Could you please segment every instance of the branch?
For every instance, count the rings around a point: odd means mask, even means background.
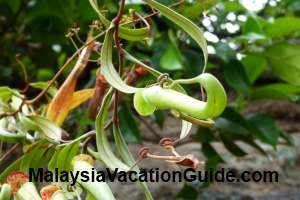
[[[119,29],[120,21],[121,21],[124,10],[125,4],[125,0],[120,0],[120,4],[117,16],[114,18],[112,23],[114,23],[115,27],[114,36],[115,44],[118,51],[118,60],[119,68],[118,66],[119,74],[122,75],[123,68],[124,54],[124,53],[122,49],[119,37]],[[116,89],[114,97],[114,104],[113,109],[114,107],[113,116],[113,123],[117,124],[118,122],[118,105],[119,93]]]
[[[20,143],[18,143],[16,144],[5,153],[0,159],[0,165],[8,156],[12,155],[10,154],[12,153],[19,147]]]

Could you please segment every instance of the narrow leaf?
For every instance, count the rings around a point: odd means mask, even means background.
[[[62,130],[56,125],[50,121],[45,118],[44,118],[40,116],[29,116],[29,118],[36,122],[38,127],[39,127],[39,131],[43,134],[44,137],[52,142],[58,143],[59,142],[60,142],[62,135]]]
[[[95,124],[96,128],[96,137],[97,151],[93,156],[105,163],[108,167],[114,170],[115,168],[119,168],[121,170],[127,171],[131,168],[130,167],[117,158],[112,150],[107,137],[107,134],[104,128],[108,110],[111,104],[112,94],[113,94],[112,89],[110,89],[104,98],[100,109],[96,118]]]
[[[119,127],[114,125],[113,128],[114,140],[115,138],[116,145],[119,152],[124,161],[130,166],[134,165],[135,163],[135,161],[124,139]],[[152,200],[153,198],[149,189],[146,183],[144,182],[140,182],[140,184],[145,194],[147,200]],[[139,170],[139,168],[137,166],[132,169],[138,172]]]
[[[205,62],[205,66],[206,66],[208,58],[207,44],[205,38],[201,29],[191,21],[178,13],[163,5],[153,0],[144,0],[147,4],[156,9],[163,15],[176,24],[180,27],[192,37],[202,49]]]
[[[300,92],[300,87],[288,84],[280,83],[274,83],[276,84],[271,84],[260,87],[254,88],[250,93],[251,98],[254,99],[297,99],[297,94],[299,94]]]
[[[72,76],[70,75],[69,77],[56,94],[52,101],[50,103],[48,108],[46,117],[58,125],[61,125],[66,117],[67,117],[73,97],[73,95],[75,88],[77,80],[77,77]]]
[[[106,33],[101,53],[101,71],[105,78],[111,86],[124,93],[134,93],[136,92],[138,88],[133,87],[126,84],[121,78],[115,69],[112,62],[112,57],[113,37],[113,29],[109,29]]]
[[[83,103],[90,99],[93,95],[94,93],[94,89],[85,89],[77,91],[73,94],[72,102],[71,100],[70,106],[70,110],[71,110],[79,106]]]
[[[13,133],[9,132],[4,129],[0,127],[0,140],[5,142],[12,143],[16,143],[24,141],[24,140],[26,137],[26,135],[16,134],[18,133]]]
[[[61,125],[67,116],[72,102],[74,91],[76,86],[77,80],[85,68],[88,62],[88,60],[93,50],[94,45],[92,41],[89,45],[82,50],[76,64],[71,72],[68,77],[60,88],[51,102],[48,108],[46,117],[58,125]]]

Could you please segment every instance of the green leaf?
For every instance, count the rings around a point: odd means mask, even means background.
[[[224,71],[224,75],[225,79],[229,86],[230,86],[237,91],[243,93],[248,93],[250,82],[242,65],[239,61],[235,60],[233,60],[225,66]]]
[[[271,84],[259,87],[257,87],[252,90],[251,89],[250,95],[251,99],[289,99],[293,100],[294,99],[298,99],[298,95],[300,92],[300,87],[288,84],[280,83],[274,83],[276,84]]]
[[[46,163],[48,164],[55,152],[55,147],[48,147],[48,148],[44,155],[40,160],[40,162],[39,160],[40,165]]]
[[[0,87],[0,98],[3,102],[7,102],[12,96],[13,94],[12,89],[11,89],[8,87],[7,87],[4,86]]]
[[[265,31],[268,37],[280,37],[288,35],[300,30],[300,18],[292,17],[291,17],[287,16],[289,17],[284,17],[276,18],[273,23],[269,23],[265,28]]]
[[[251,55],[248,55],[242,59],[242,63],[245,69],[245,71],[250,82],[250,83],[254,83],[255,81],[262,73],[267,67],[267,62],[265,58],[260,56],[253,55],[249,54]]]
[[[124,133],[125,140],[128,142],[142,143],[142,139],[136,122],[132,114],[132,111],[130,111],[128,105],[123,104],[119,112],[120,123],[120,127],[122,131],[122,133]]]
[[[28,118],[33,120],[37,125],[39,129],[39,130],[43,135],[44,137],[52,142],[59,143],[61,140],[62,135],[62,130],[57,126],[53,123],[45,118],[40,116],[28,116]]]
[[[280,130],[279,131],[279,136],[284,139],[287,143],[288,144],[292,146],[295,146],[296,144],[295,139],[291,136],[292,135],[284,131]]]
[[[237,40],[242,39],[247,40],[248,44],[250,42],[254,42],[258,40],[263,40],[267,39],[267,38],[264,33],[262,29],[262,27],[260,23],[257,19],[257,18],[253,16],[249,16],[242,29],[243,33],[240,37],[237,37]]]
[[[77,154],[79,150],[79,147],[80,141],[76,141],[78,142],[74,142],[67,144],[61,149],[56,149],[55,153],[52,157],[50,162],[49,163],[48,167],[50,171],[57,167],[60,171],[68,171],[72,169],[72,163],[71,165],[72,160]]]
[[[126,84],[121,78],[115,69],[112,62],[112,58],[113,38],[113,29],[109,29],[106,33],[101,52],[101,71],[105,78],[112,87],[116,88],[116,89],[125,93],[134,93],[139,89]]]
[[[133,166],[135,163],[135,161],[124,139],[119,127],[113,125],[113,132],[117,148],[120,154],[123,159],[129,166]],[[146,183],[144,182],[140,182],[140,184],[142,188],[143,189],[147,200],[153,200],[153,198],[149,189]],[[139,169],[136,165],[132,170],[139,171]]]
[[[37,80],[45,81],[49,80],[53,77],[53,73],[54,74],[52,69],[50,68],[51,69],[47,68],[38,68],[37,74],[36,77]]]
[[[19,119],[20,129],[23,131],[29,131],[29,130],[33,131],[40,130],[38,126],[37,122],[36,122],[27,116],[22,114],[19,114]]]
[[[204,66],[206,66],[208,58],[207,44],[205,38],[201,29],[191,21],[178,13],[163,5],[153,0],[144,0],[145,2],[153,8],[158,10],[159,12],[181,28],[193,38],[201,48],[202,50],[205,62]]]
[[[242,40],[242,41],[244,40],[248,43],[252,43],[256,41],[266,40],[267,38],[267,37],[261,34],[250,32],[252,33],[247,33],[240,36],[236,38],[237,41]]]
[[[208,143],[216,140],[216,139],[213,134],[211,130],[208,128],[202,127],[198,127],[198,129],[195,135],[192,135],[193,140],[198,141],[196,142],[206,143],[204,142]]]
[[[182,59],[178,51],[173,45],[169,45],[169,46],[163,54],[161,58],[160,59],[160,65],[163,69],[168,70],[179,70],[183,68],[182,61]]]
[[[184,61],[184,70],[183,72],[185,77],[194,77],[201,73],[203,69],[204,62],[200,52],[194,49],[189,48],[187,49],[182,49],[182,54]],[[210,63],[208,63],[207,68],[208,69],[210,69]]]
[[[0,182],[4,182],[7,176],[11,174],[13,172],[19,170],[19,168],[23,158],[25,157],[23,156],[19,158],[8,166],[9,167],[5,168],[5,170],[0,173]]]
[[[245,7],[241,4],[239,2],[233,1],[224,1],[226,2],[222,2],[222,6],[221,9],[223,9],[228,12],[243,12],[247,11]]]
[[[244,127],[239,124],[239,122],[236,122],[232,120],[226,118],[220,117],[215,120],[215,125],[218,129],[223,131],[224,132],[228,132],[233,134],[244,135],[248,135],[249,133],[249,131]]]
[[[108,141],[107,134],[104,128],[107,116],[108,110],[111,104],[112,97],[113,93],[111,88],[103,99],[101,107],[96,118],[95,124],[96,128],[96,136],[97,152],[91,154],[95,157],[100,160],[111,169],[119,168],[121,170],[127,171],[131,168],[129,166],[116,157],[112,150],[111,146]]]
[[[160,59],[160,65],[163,69],[170,70],[178,70],[183,69],[183,59],[181,54],[178,48],[174,34],[170,29],[168,32],[168,33],[170,41],[171,41],[167,48]]]
[[[5,142],[12,143],[17,143],[22,142],[26,139],[26,135],[24,135],[16,133],[12,133],[7,131],[1,127],[0,128],[0,140]]]
[[[47,148],[42,147],[39,151],[35,152],[30,163],[30,167],[33,168],[34,168],[35,172],[41,165],[43,160],[43,157],[45,157],[47,150]]]
[[[72,145],[68,145],[64,147],[63,147],[61,151],[59,153],[57,157],[57,165],[56,163],[57,168],[61,171],[63,171],[67,170],[68,164],[69,164],[71,163],[66,163],[66,162],[68,159],[69,154],[71,149],[72,149]]]
[[[263,31],[261,26],[258,20],[256,20],[256,18],[252,16],[249,16],[243,27],[243,34],[252,33],[263,34]]]
[[[80,149],[80,141],[76,142],[74,142],[68,145],[71,145],[72,147],[69,151],[69,153],[65,162],[65,163],[66,167],[65,165],[67,171],[72,169],[72,162],[73,158],[77,155]]]
[[[50,171],[54,171],[57,166],[57,162],[59,153],[60,153],[60,149],[57,148],[55,151],[55,152],[50,160],[48,164],[48,170]]]
[[[48,83],[46,82],[36,82],[34,83],[30,83],[30,85],[31,87],[43,90],[44,89],[48,86]],[[58,90],[53,86],[52,86],[46,91],[53,97],[54,97]]]
[[[214,157],[218,158],[219,163],[220,162],[223,162],[223,160],[219,154],[215,149],[210,143],[204,142],[203,144],[202,142],[202,146],[201,150],[207,159],[213,158]]]
[[[226,134],[231,140],[238,141],[242,141],[250,145],[260,151],[261,153],[266,154],[262,148],[254,141],[255,137],[252,136],[260,135],[262,134],[258,127],[256,127],[256,124],[251,122],[248,118],[246,118],[232,108],[228,107],[223,113],[221,117],[217,119],[216,120],[216,126],[219,132],[223,134]]]
[[[201,13],[206,9],[206,5],[205,7],[204,2],[198,2],[196,1],[191,4],[192,5],[185,4],[185,6],[184,6],[182,14],[186,17],[191,18],[189,19],[195,20],[201,16]]]
[[[29,168],[31,167],[35,169],[39,167],[40,161],[42,156],[45,155],[46,150],[47,150],[45,146],[45,141],[41,140],[29,147],[30,151],[25,153],[22,159],[20,166],[20,170],[26,173],[28,173]],[[31,148],[33,149],[30,149]]]
[[[291,84],[295,85],[300,86],[300,64],[299,66],[300,60],[300,47],[293,45],[285,43],[279,43],[271,46],[267,48],[264,54],[268,59],[269,63],[271,64],[272,70],[275,75]]]
[[[249,134],[249,132],[252,128],[247,119],[243,117],[240,113],[233,109],[234,108],[227,107],[223,113],[222,113],[221,117],[216,119],[216,126],[220,131],[232,133],[245,136]]]
[[[277,143],[278,138],[279,134],[277,127],[274,121],[270,118],[266,116],[259,114],[253,114],[255,115],[251,115],[248,119],[251,124],[255,127],[256,131],[254,131],[255,136],[263,142],[264,142],[273,146],[274,148]]]
[[[232,140],[229,135],[228,135],[225,133],[221,134],[220,133],[220,137],[223,143],[226,148],[230,152],[234,155],[240,157],[247,155],[247,153],[237,145]]]

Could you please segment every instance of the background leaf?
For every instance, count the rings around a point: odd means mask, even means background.
[[[225,79],[229,86],[230,86],[236,90],[237,91],[243,93],[247,93],[249,89],[250,83],[243,66],[242,65],[239,61],[233,60],[225,66],[224,71],[224,75]]]
[[[265,31],[268,37],[280,37],[288,35],[300,30],[300,18],[294,17],[279,17],[281,18],[276,18],[273,23],[269,23],[265,28]]]
[[[300,86],[300,49],[298,46],[289,44],[287,43],[278,43],[280,44],[275,44],[266,49],[265,54],[272,68],[273,73],[280,78],[289,83],[295,85]]]
[[[300,87],[298,86],[291,85],[282,83],[274,83],[276,84],[271,84],[259,87],[257,87],[251,90],[250,95],[252,99],[285,99],[296,100],[300,97],[298,95],[300,92]]]
[[[123,104],[119,112],[120,124],[120,128],[122,131],[122,132],[124,135],[125,140],[130,143],[141,143],[142,141],[142,140],[138,127],[137,123],[134,118],[132,114],[132,111],[130,111],[128,105],[124,104]]]
[[[260,77],[263,72],[268,66],[267,60],[263,57],[262,56],[252,55],[250,54],[245,56],[241,61],[245,69],[245,71],[249,80],[251,84],[255,82],[256,81],[258,77]]]

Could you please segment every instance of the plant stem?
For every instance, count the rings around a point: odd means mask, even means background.
[[[19,147],[20,143],[18,143],[16,144],[5,153],[0,159],[0,163],[2,163],[6,158],[7,157],[12,153]]]
[[[114,18],[112,24],[113,22],[115,26],[114,37],[115,44],[118,51],[118,70],[121,77],[123,70],[124,53],[122,49],[119,37],[119,29],[120,21],[121,21],[124,10],[125,4],[125,0],[120,0],[120,4],[117,16]],[[114,97],[113,116],[113,122],[114,124],[118,124],[118,105],[119,97],[119,93],[116,89]]]
[[[138,115],[137,117],[147,128],[155,137],[159,139],[163,137],[159,134],[157,132],[144,118]]]

